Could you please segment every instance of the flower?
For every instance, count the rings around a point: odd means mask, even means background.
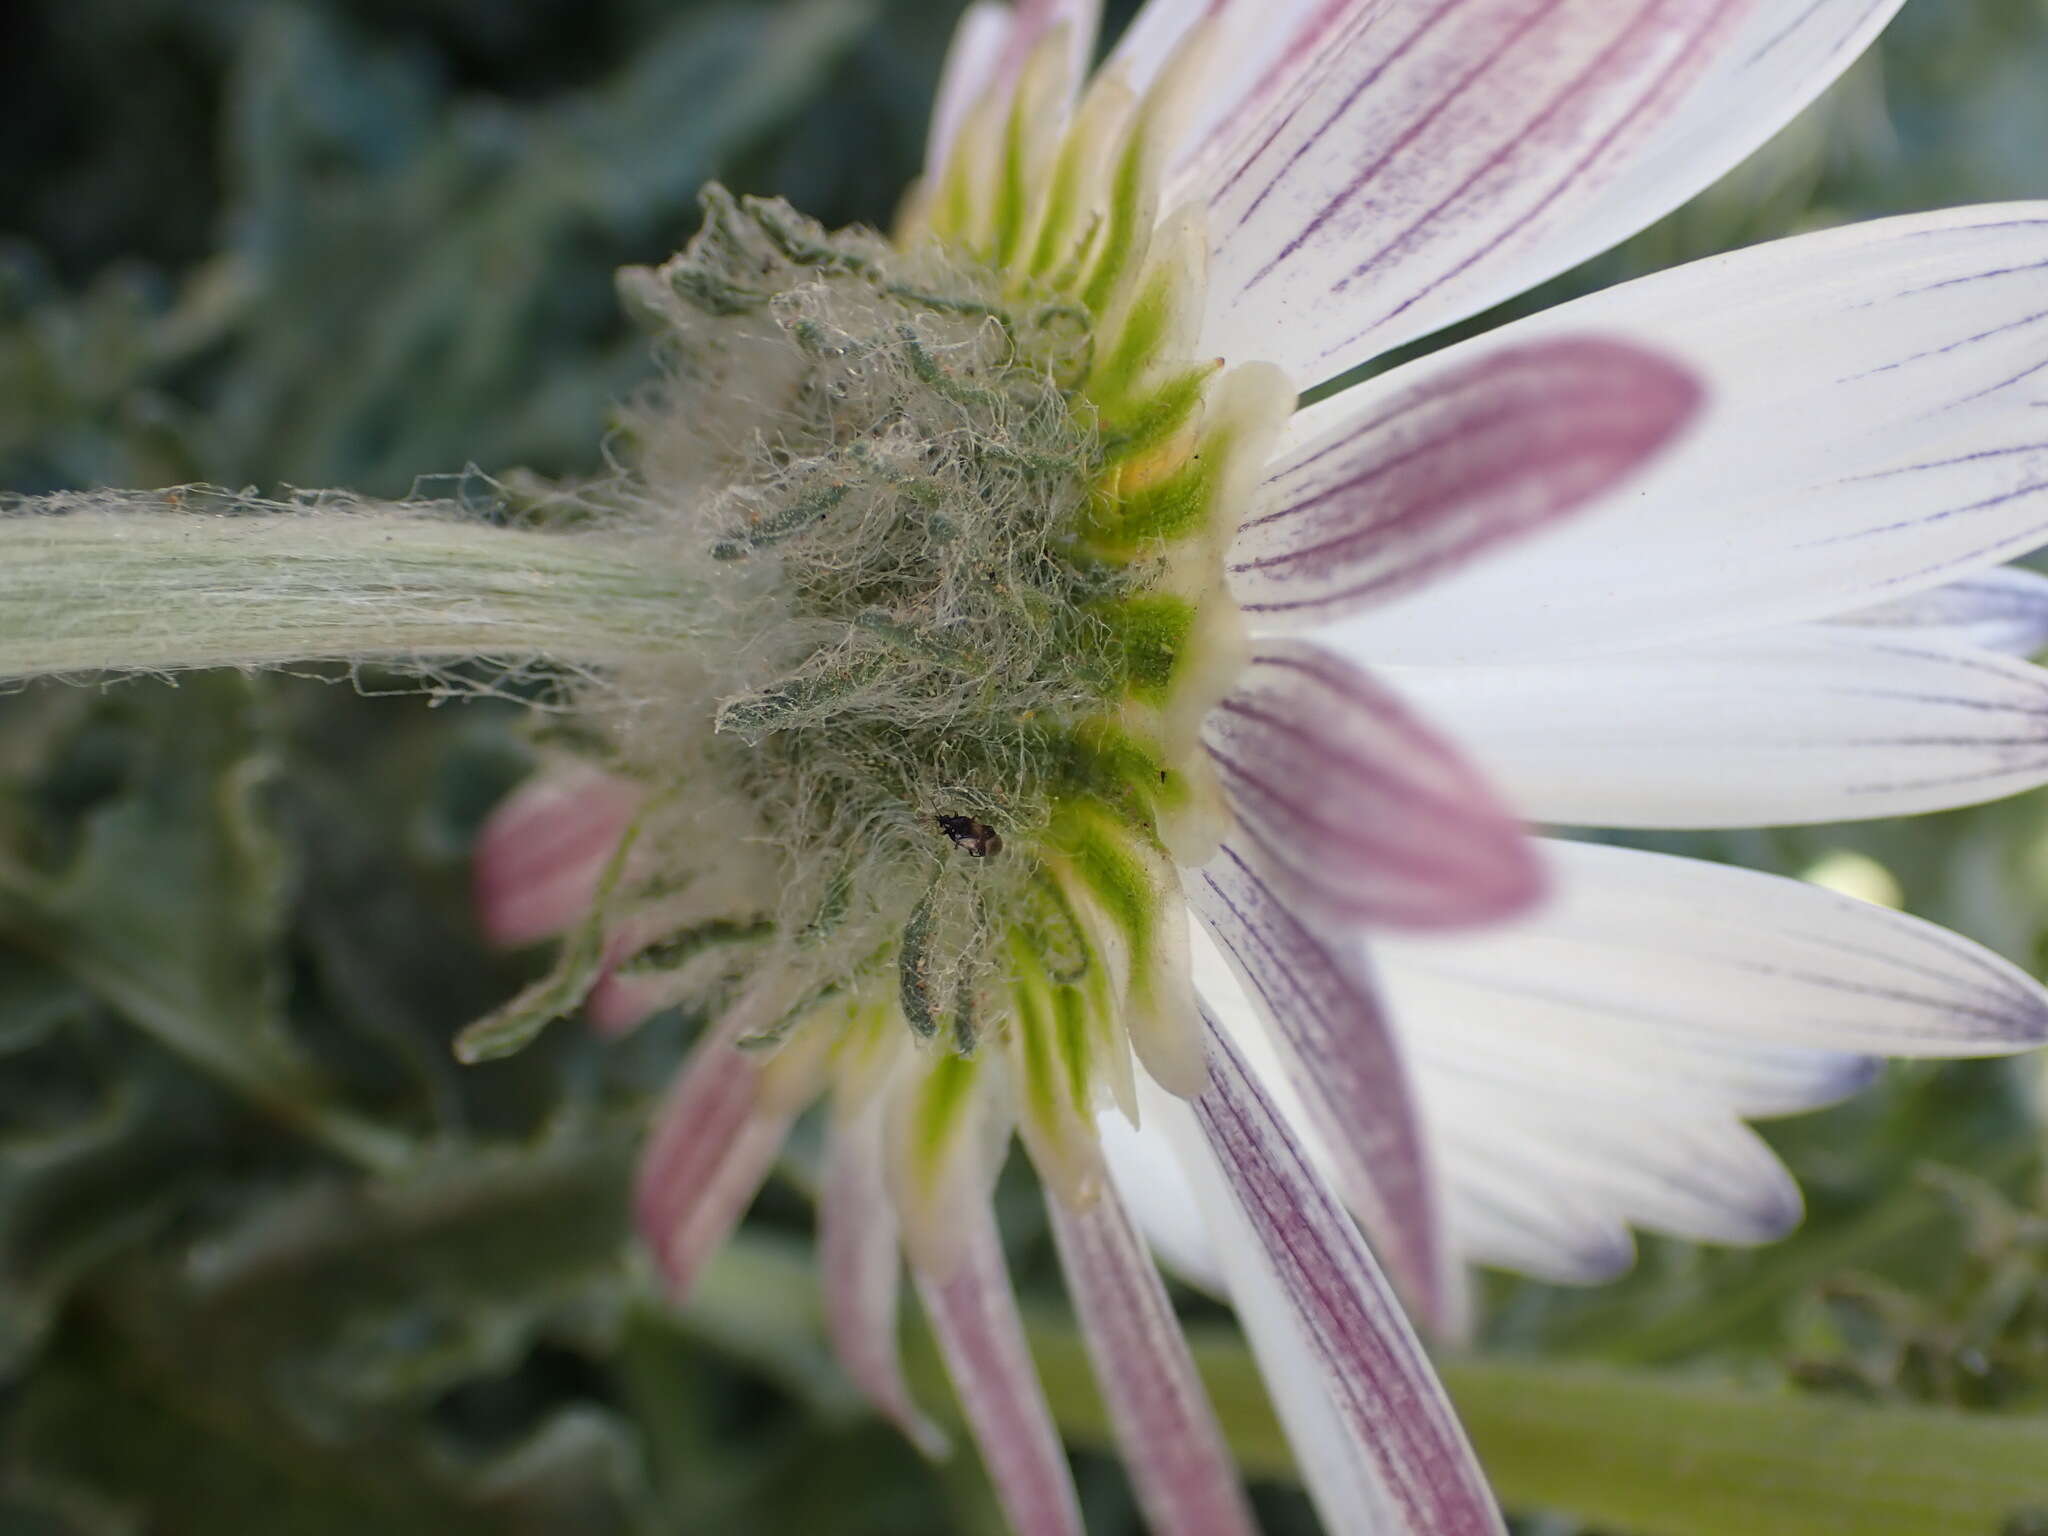
[[[639,1226],[678,1296],[739,1219],[799,1113],[828,1101],[820,1236],[831,1334],[853,1380],[918,1443],[936,1447],[895,1356],[900,1243],[1011,1521],[1023,1536],[1078,1530],[1077,1504],[1029,1360],[986,1195],[1014,1126],[1043,1177],[1062,1258],[1148,1518],[1159,1531],[1245,1532],[1250,1518],[1141,1232],[1237,1304],[1328,1526],[1464,1534],[1501,1528],[1483,1479],[1374,1253],[1426,1322],[1455,1333],[1468,1258],[1591,1280],[1625,1262],[1631,1225],[1752,1242],[1796,1218],[1797,1195],[1742,1121],[1850,1092],[1878,1054],[1993,1054],[2048,1038],[2048,994],[2005,963],[1927,925],[1788,881],[1588,844],[1530,845],[1520,824],[1735,825],[1928,810],[2044,782],[2041,677],[2013,656],[2048,636],[2041,581],[1995,567],[2043,541],[2038,292],[2048,211],[1965,210],[1796,240],[1669,273],[1442,350],[1295,412],[1295,386],[1316,385],[1478,311],[1632,232],[1714,178],[1818,91],[1888,20],[1892,0],[1429,0],[1153,0],[1082,90],[1096,7],[1044,0],[968,10],[941,89],[928,175],[897,239],[821,229],[782,204],[707,190],[705,230],[672,262],[621,279],[670,366],[630,414],[614,480],[491,510],[177,492],[19,502],[0,583],[0,674],[332,657],[542,656],[563,665],[571,764],[512,797],[479,843],[484,921],[508,942],[565,934],[552,972],[460,1040],[469,1059],[505,1052],[580,1004],[607,1030],[684,1001],[712,1018],[655,1124],[638,1185]]]
[[[1094,412],[1105,459],[1083,520],[1091,553],[1126,569],[1125,605],[1175,592],[1195,658],[1147,697],[1126,673],[1118,717],[1140,743],[1130,780],[1175,783],[1129,819],[1090,824],[1135,864],[1136,916],[1061,836],[1059,808],[1021,832],[992,807],[939,822],[970,858],[989,832],[1038,863],[1099,972],[1130,950],[1124,1000],[1079,997],[1063,1021],[1042,934],[1005,961],[1009,1094],[975,1099],[958,1053],[909,1051],[902,1023],[936,1036],[921,981],[852,1018],[831,1067],[746,1057],[727,1024],[696,1050],[666,1108],[642,1173],[642,1225],[678,1291],[738,1218],[820,1072],[835,1080],[820,1229],[834,1343],[876,1406],[930,1446],[893,1355],[897,1224],[971,1423],[1020,1532],[1074,1530],[1078,1521],[982,1201],[1009,1107],[1047,1184],[1062,1259],[1153,1528],[1241,1532],[1250,1522],[1137,1231],[1237,1302],[1330,1528],[1483,1531],[1498,1520],[1351,1215],[1427,1321],[1456,1330],[1465,1259],[1585,1282],[1627,1265],[1632,1224],[1730,1243],[1771,1239],[1798,1219],[1798,1193],[1743,1118],[1818,1106],[1867,1083],[1876,1056],[1995,1054],[2048,1039],[2048,995],[2017,970],[1929,924],[1792,881],[1617,848],[1553,842],[1532,862],[1513,819],[1627,827],[1744,825],[1906,813],[1991,797],[2048,780],[2035,726],[2048,692],[2018,657],[2048,639],[2048,582],[1995,564],[2043,541],[2035,274],[2048,269],[2048,211],[1966,210],[1794,240],[1643,281],[1442,351],[1293,414],[1254,491],[1244,471],[1287,393],[1254,359],[1314,384],[1508,296],[1650,222],[1742,157],[1847,66],[1896,6],[1821,0],[1793,19],[1726,0],[1149,5],[1071,107],[1090,5],[971,6],[958,32],[900,249],[968,252],[1015,303],[1076,304],[1094,320],[1092,358],[1026,339]],[[509,938],[576,921],[642,803],[599,780],[539,783],[501,810],[478,854],[483,912]],[[1185,881],[1208,1065],[1170,1027],[1185,998],[1154,930],[1179,929],[1163,850]],[[596,1022],[618,1029],[677,993],[613,970],[591,999]],[[1065,1068],[1041,1060],[1065,1026],[1113,1045]],[[1164,533],[1157,487],[1202,506]],[[701,282],[671,264],[646,303]],[[608,966],[653,932],[628,928],[601,955]],[[1091,1120],[1099,1125],[1118,1179],[1101,1181]],[[1145,1071],[1119,1075],[1119,1025]],[[779,216],[714,201],[718,220]]]

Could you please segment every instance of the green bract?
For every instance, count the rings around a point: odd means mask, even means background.
[[[738,1044],[789,1045],[772,1070],[813,1088],[853,1055],[909,1053],[923,1086],[898,1096],[905,1194],[938,1193],[951,1147],[981,1123],[985,1085],[1001,1077],[1038,1161],[1076,1198],[1097,1178],[1092,1120],[1105,1094],[1130,1103],[1131,1050],[1170,1088],[1201,1084],[1176,864],[1205,858],[1229,820],[1197,744],[1198,727],[1241,663],[1242,631],[1220,558],[1292,393],[1271,369],[1222,370],[1181,352],[1202,287],[1200,218],[1156,219],[1157,151],[1181,70],[1139,103],[1113,78],[1100,79],[1066,125],[1063,42],[1053,41],[1026,68],[1013,100],[986,102],[899,239],[822,228],[783,204],[706,189],[702,232],[666,266],[623,273],[626,301],[660,338],[665,377],[627,416],[631,467],[595,515],[661,533],[688,551],[694,645],[617,666],[582,700],[606,768],[649,787],[643,812],[559,973],[464,1038],[472,1056],[513,1048],[607,964],[606,932],[641,950],[631,975],[650,1001],[708,1004]]]

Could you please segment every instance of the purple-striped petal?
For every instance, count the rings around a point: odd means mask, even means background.
[[[1750,0],[1386,0],[1329,41],[1199,188],[1212,212],[1211,304],[1200,355],[1274,361],[1304,385],[1317,382],[1534,282],[1527,255],[1544,236],[1578,216],[1632,159],[1736,31]]]
[[[1755,1242],[1779,1236],[1800,1212],[1797,1191],[1741,1118],[1809,1109],[1869,1085],[1879,1055],[1946,1057],[2019,1052],[2048,1039],[2048,991],[2016,966],[1930,923],[1805,882],[1699,861],[1594,844],[1554,843],[1546,850],[1557,884],[1552,901],[1523,921],[1483,935],[1373,941],[1378,976],[1401,1026],[1447,1178],[1451,1234],[1470,1257],[1572,1283],[1610,1279],[1631,1261],[1626,1221],[1712,1241]]]
[[[1903,0],[1796,0],[1789,4],[1753,5],[1748,19],[1676,110],[1650,131],[1629,163],[1577,215],[1537,239],[1522,256],[1524,286],[1572,266],[1647,227],[1748,157],[1834,81],[1867,48],[1899,8]],[[1166,200],[1170,206],[1202,184],[1272,104],[1303,81],[1310,68],[1379,0],[1151,0],[1119,42],[1111,60],[1141,84],[1152,79],[1189,26],[1206,15],[1223,28],[1220,62],[1190,123],[1189,140],[1178,157],[1179,179]],[[1500,295],[1479,293],[1471,301],[1474,311]]]
[[[1902,5],[1902,0],[1768,0],[1753,6],[1748,19],[1677,109],[1650,134],[1623,173],[1600,189],[1590,204],[1569,221],[1554,227],[1523,255],[1524,266],[1532,281],[1547,279],[1651,226],[1749,157],[1842,75],[1872,43]]]
[[[1260,643],[1236,688],[1209,716],[1203,738],[1248,844],[1257,848],[1284,896],[1332,919],[1413,928],[1460,926],[1497,920],[1525,909],[1542,894],[1541,870],[1519,825],[1453,749],[1364,671],[1313,645],[1277,640]]]
[[[838,1359],[867,1400],[926,1456],[936,1459],[946,1454],[946,1440],[934,1424],[917,1409],[903,1375],[897,1334],[900,1267],[897,1218],[886,1187],[881,1106],[873,1101],[852,1110],[836,1107],[828,1129],[818,1213],[818,1233],[827,1333]]]
[[[1383,939],[1372,946],[1387,1007],[1400,1020],[1416,1084],[1443,1070],[1510,1078],[1655,1112],[1709,1110],[1743,1118],[1791,1115],[1835,1103],[1872,1085],[1882,1069],[1882,1059],[1872,1054],[1782,1044],[1773,1038],[1769,1009],[1749,1000],[1742,1020],[1724,1019],[1712,996],[1674,1004],[1670,994],[1685,982],[1643,998],[1634,1010],[1595,1007],[1598,989],[1583,989],[1584,1002],[1542,995],[1540,974],[1528,977],[1529,990],[1445,973],[1459,950],[1485,948],[1485,937],[1468,945],[1446,940],[1416,947],[1425,956],[1422,966],[1402,963],[1411,946]],[[1869,1009],[1870,1026],[1886,1010]]]
[[[1015,1536],[1082,1536],[1082,1524],[1070,1470],[1035,1372],[992,1215],[984,1202],[961,1200],[953,1217],[958,1224],[956,1260],[944,1276],[931,1273],[912,1262],[919,1293],[968,1423]]]
[[[1962,209],[1861,224],[1731,253],[1608,290],[1425,358],[1306,413],[1324,424],[1468,367],[1499,349],[1594,332],[1623,337],[1677,360],[1705,381],[1708,402],[1698,421],[1624,493],[1527,541],[1510,560],[1472,563],[1420,594],[1343,619],[1318,637],[1374,664],[1496,665],[1610,654],[1834,617],[1971,575],[2038,547],[2048,535],[2048,203]]]
[[[2031,657],[2048,648],[2048,576],[2015,567],[1998,567],[1902,598],[1837,616],[1831,623],[1856,629],[1884,630],[1920,641],[1978,647],[2014,656]]]
[[[1381,1487],[1404,1536],[1501,1536],[1503,1525],[1480,1469],[1442,1387],[1353,1222],[1309,1161],[1225,1032],[1206,1020],[1212,1061],[1212,1086],[1193,1101],[1193,1111],[1243,1219],[1250,1224],[1272,1273],[1301,1321],[1315,1366],[1343,1428]]]
[[[563,932],[588,913],[604,869],[641,804],[642,792],[628,781],[591,769],[579,767],[536,774],[496,807],[478,834],[473,861],[473,893],[481,927],[494,944],[525,944]]]
[[[584,1001],[584,1017],[590,1028],[599,1035],[613,1038],[625,1035],[670,1003],[658,982],[650,978],[626,975],[614,970],[601,976]]]
[[[1561,1041],[1564,1053],[1627,1065],[1632,1044],[1697,1052],[1714,1045],[1943,1058],[2012,1053],[2048,1044],[2048,989],[2015,965],[1932,923],[1802,881],[1701,861],[1596,844],[1555,842],[1545,848],[1558,887],[1553,900],[1521,922],[1491,933],[1416,941],[1374,939],[1387,988],[1405,1001],[1405,977],[1415,972],[1460,984],[1431,1013],[1459,1011],[1504,1021],[1509,1031]],[[1702,1063],[1692,1069],[1718,1085],[1697,1094],[1736,1104],[1758,1088]],[[1646,1076],[1683,1079],[1685,1064],[1635,1056]],[[1418,1042],[1417,1076],[1426,1075],[1431,1041]]]
[[[1264,626],[1318,624],[1396,597],[1516,537],[1543,527],[1618,489],[1675,440],[1701,409],[1700,382],[1670,359],[1625,343],[1583,335],[1501,349],[1404,391],[1375,395],[1364,410],[1291,452],[1267,477],[1256,512],[1238,533],[1228,556],[1231,589],[1254,622]]]
[[[1995,799],[2048,783],[2048,670],[1998,654],[1873,628],[1813,625],[1587,660],[1523,666],[1403,669],[1394,675],[1432,719],[1445,723],[1523,816],[1558,825],[1663,828],[1769,826],[1917,814]]]
[[[676,1300],[686,1297],[705,1262],[724,1244],[769,1173],[794,1118],[788,1112],[760,1107],[760,1060],[734,1047],[735,1028],[722,1025],[699,1042],[681,1068],[658,1115],[637,1174],[635,1224]]]
[[[1174,206],[1200,186],[1203,174],[1299,80],[1323,51],[1338,45],[1362,13],[1383,0],[1149,0],[1116,45],[1109,61],[1141,89],[1156,79],[1191,27],[1204,19],[1219,29],[1217,57],[1188,118],[1184,141],[1175,158],[1168,206]]]
[[[1123,1456],[1149,1530],[1156,1536],[1256,1536],[1257,1530],[1231,1457],[1160,1278],[1113,1187],[1105,1187],[1085,1209],[1073,1209],[1049,1192],[1047,1202],[1064,1272],[1094,1360],[1097,1380],[1111,1410]]]
[[[1229,957],[1278,1044],[1287,1075],[1331,1160],[1334,1183],[1349,1208],[1358,1216],[1404,1295],[1429,1326],[1455,1336],[1464,1327],[1462,1274],[1445,1240],[1436,1174],[1401,1048],[1358,945],[1334,946],[1297,918],[1262,880],[1248,857],[1226,841],[1216,858],[1189,878],[1190,903]]]

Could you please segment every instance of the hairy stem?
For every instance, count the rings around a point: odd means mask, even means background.
[[[73,493],[0,505],[0,681],[64,673],[271,665],[297,661],[547,657],[561,662],[599,664],[685,637],[688,612],[675,572],[633,533],[590,536],[518,530],[460,517],[444,505],[374,503],[330,497],[284,505],[226,492],[187,491]]]

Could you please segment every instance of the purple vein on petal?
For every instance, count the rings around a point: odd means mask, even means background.
[[[1544,18],[1533,14],[1498,38],[1484,55],[1383,149],[1379,156],[1344,185],[1273,258],[1245,281],[1244,290],[1248,292],[1309,241],[1349,203],[1366,192],[1388,168],[1531,28]],[[1382,76],[1411,53],[1443,20],[1463,5],[1465,0],[1450,0],[1438,5],[1380,61],[1351,84],[1334,108],[1285,161],[1251,201],[1237,221],[1242,228],[1315,146]],[[1553,11],[1563,0],[1542,0]]]
[[[1204,1016],[1212,1067],[1211,1086],[1192,1102],[1195,1116],[1241,1211],[1255,1233],[1276,1278],[1303,1324],[1341,1424],[1387,1495],[1407,1536],[1499,1536],[1504,1528],[1479,1467],[1442,1387],[1357,1229],[1315,1171],[1225,1032]]]
[[[1619,176],[1737,32],[1752,0],[1390,0],[1353,26],[1341,57],[1328,61],[1216,163],[1205,189],[1217,212],[1214,270],[1220,309],[1203,344],[1227,355],[1265,355],[1307,378],[1327,377],[1364,357],[1523,285],[1513,270],[1518,255]],[[1350,289],[1369,285],[1372,298],[1363,312]],[[1288,336],[1270,336],[1273,321],[1286,321]]]
[[[1838,627],[1899,631],[1922,638],[1973,645],[2009,655],[2030,656],[2048,646],[2048,577],[2021,568],[1997,567],[1903,598],[1836,616],[1829,624]]]
[[[2048,267],[2048,262],[2030,261],[1949,276],[1929,282],[1923,282],[1877,299],[1858,301],[1852,308],[1865,309],[1907,298],[1958,288],[1969,287],[1998,278],[2029,275]],[[2032,220],[2008,221],[1982,223],[1974,227],[1981,231],[2021,227],[2036,227],[2044,221]]]
[[[1926,360],[1947,357],[1960,350],[1996,339],[2048,319],[2048,309],[2043,309],[1940,344],[1845,376],[1837,382],[1846,384],[1896,371]],[[1964,399],[1975,399],[2006,386],[1994,385]],[[2048,262],[2036,264],[2040,269],[2048,269]],[[1944,285],[1930,285],[1927,292]]]
[[[1244,854],[1226,841],[1218,856],[1189,880],[1190,903],[1234,963],[1271,1027],[1290,1079],[1331,1156],[1337,1190],[1361,1222],[1403,1293],[1429,1326],[1452,1336],[1464,1330],[1462,1279],[1444,1233],[1438,1183],[1411,1078],[1389,1018],[1358,947],[1338,949],[1295,916],[1264,882]]]
[[[1567,200],[1574,191],[1595,184],[1603,167],[1618,164],[1621,150],[1673,105],[1704,68],[1718,39],[1725,37],[1750,0],[1730,0],[1704,15],[1696,32],[1607,129],[1525,210],[1494,232],[1475,250],[1436,273],[1372,325],[1324,351],[1326,358],[1352,346],[1378,326],[1400,316],[1504,248]],[[1614,66],[1626,57],[1638,31],[1655,34],[1654,2],[1559,98],[1549,103],[1529,127],[1530,138],[1606,76],[1626,71]],[[1481,185],[1489,174],[1508,161],[1510,149],[1505,150],[1423,218],[1432,223]],[[1333,291],[1342,293],[1399,247],[1397,242],[1335,283]]]
[[[686,1297],[703,1265],[727,1239],[766,1178],[793,1122],[789,1113],[758,1108],[759,1070],[757,1060],[733,1046],[728,1029],[719,1029],[701,1040],[676,1076],[644,1152],[636,1181],[635,1224],[676,1300]]]
[[[1246,77],[1230,90],[1225,108],[1189,148],[1185,158],[1199,165],[1220,157],[1241,140],[1256,139],[1247,149],[1230,156],[1235,168],[1210,195],[1211,203],[1235,183],[1274,140],[1281,136],[1312,97],[1318,59],[1328,68],[1352,45],[1362,25],[1369,24],[1375,0],[1321,0],[1292,23],[1291,35],[1255,78]],[[1214,0],[1209,13],[1215,15],[1227,10],[1232,0]],[[1248,0],[1247,6],[1263,4],[1266,0]]]
[[[957,1255],[950,1272],[939,1276],[913,1265],[918,1290],[963,1411],[1015,1536],[1083,1536],[1078,1500],[1064,1452],[1036,1375],[992,1214],[984,1201],[963,1199],[955,1216],[960,1228]]]
[[[1627,26],[1598,53],[1523,125],[1506,135],[1481,163],[1434,205],[1421,212],[1409,226],[1338,279],[1334,287],[1340,293],[1361,277],[1367,276],[1420,238],[1426,238],[1431,226],[1482,183],[1534,143],[1544,142],[1544,131],[1586,97],[1589,87],[1613,77],[1615,60],[1625,55],[1629,45],[1654,17],[1660,0],[1650,0]],[[1481,64],[1479,73],[1487,70],[1544,17],[1531,15]],[[1556,198],[1569,183],[1569,179],[1552,188],[1537,211]],[[1589,154],[1589,159],[1605,149],[1609,140],[1603,138]],[[1503,238],[1517,226],[1510,225],[1498,238]]]
[[[1742,69],[1747,70],[1762,62],[1795,36],[1818,14],[1829,5],[1830,0],[1810,0],[1804,9],[1795,17],[1786,22],[1781,29],[1754,49],[1742,62]],[[1855,37],[1865,23],[1877,11],[1884,8],[1889,0],[1874,0],[1839,30],[1832,51],[1837,51]]]
[[[1047,1204],[1063,1270],[1148,1528],[1158,1536],[1256,1536],[1257,1529],[1228,1449],[1157,1270],[1112,1185],[1082,1210],[1071,1208],[1048,1191]]]
[[[1704,386],[1683,366],[1637,346],[1597,337],[1563,337],[1501,350],[1377,403],[1365,420],[1306,446],[1270,478],[1263,492],[1265,510],[1244,525],[1230,549],[1232,589],[1245,611],[1273,620],[1322,623],[1394,598],[1513,538],[1536,531],[1614,490],[1674,441],[1703,408]]]
[[[1325,650],[1298,641],[1261,641],[1237,688],[1210,715],[1203,738],[1246,838],[1260,849],[1287,897],[1332,920],[1417,928],[1455,927],[1500,920],[1528,908],[1543,892],[1541,869],[1519,822],[1451,746],[1364,671]]]
[[[818,1204],[818,1236],[827,1332],[837,1358],[868,1401],[928,1457],[939,1458],[947,1451],[945,1437],[916,1407],[903,1375],[897,1334],[900,1268],[897,1219],[887,1188],[880,1106],[871,1103],[854,1110],[836,1107],[827,1131],[823,1186]]]
[[[1492,377],[1488,370],[1468,367],[1446,371],[1400,391],[1393,399],[1363,420],[1347,422],[1343,428],[1326,434],[1274,467],[1262,481],[1261,506],[1278,498],[1280,503],[1246,519],[1240,530],[1264,526],[1298,515],[1302,508],[1287,498],[1289,485],[1302,479],[1313,466],[1343,455],[1333,473],[1340,473],[1355,457],[1355,441],[1387,430],[1418,412],[1432,407],[1445,408],[1457,397],[1490,388]]]

